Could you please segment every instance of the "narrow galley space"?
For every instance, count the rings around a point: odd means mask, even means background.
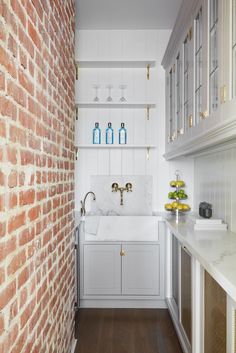
[[[0,0],[0,353],[236,353],[236,190],[235,186],[236,174],[236,0]]]

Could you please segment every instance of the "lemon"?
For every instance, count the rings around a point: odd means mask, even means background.
[[[173,202],[172,204],[172,208],[176,209],[178,207],[178,203],[177,202]]]
[[[176,181],[176,186],[179,187],[184,187],[185,185],[184,181]]]

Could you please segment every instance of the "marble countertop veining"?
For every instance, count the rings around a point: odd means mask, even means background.
[[[194,223],[187,217],[181,216],[178,224],[177,224],[174,217],[170,217],[166,216],[166,222],[172,233],[176,236],[183,246],[185,246],[188,250],[202,265],[209,273],[222,287],[236,303],[236,234],[229,231],[194,231]]]

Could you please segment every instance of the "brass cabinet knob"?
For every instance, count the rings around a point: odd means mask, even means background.
[[[207,118],[209,114],[208,115],[208,111],[204,111],[199,113],[201,118],[204,119],[206,119]]]
[[[123,250],[120,251],[120,256],[125,256],[125,251]]]

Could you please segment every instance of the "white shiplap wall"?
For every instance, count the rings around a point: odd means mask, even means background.
[[[229,147],[217,152],[212,151],[212,152],[202,156],[197,157],[195,160],[195,207],[197,208],[200,201],[206,201],[212,203],[213,207],[213,217],[222,218],[226,221],[233,232],[236,232],[236,189],[235,185],[236,181],[236,147]]]
[[[154,180],[153,191],[153,211],[163,211],[163,206],[167,199],[167,194],[169,190],[168,181],[172,179],[175,169],[181,169],[184,178],[188,186],[187,192],[190,196],[189,202],[192,206],[193,184],[193,161],[184,159],[174,162],[167,162],[163,159],[165,140],[165,74],[160,64],[170,35],[170,31],[145,30],[141,31],[93,31],[85,30],[76,32],[76,60],[156,60],[156,66],[151,69],[150,81],[146,81],[146,69],[80,69],[77,85],[78,96],[80,101],[92,101],[95,95],[93,85],[98,82],[101,86],[99,96],[101,101],[105,101],[108,94],[106,84],[113,84],[112,96],[115,102],[119,100],[121,93],[118,87],[121,83],[127,84],[125,95],[128,101],[135,101],[140,102],[151,101],[156,103],[156,108],[150,110],[150,121],[146,120],[146,111],[142,109],[80,109],[76,130],[76,144],[88,144],[92,142],[92,130],[96,121],[100,123],[103,139],[105,130],[109,121],[113,124],[116,140],[118,136],[118,131],[121,122],[125,122],[127,128],[128,142],[132,144],[153,144],[158,147],[150,151],[150,159],[147,161],[146,150],[80,150],[78,160],[76,164],[76,210],[80,207],[79,202],[90,188],[90,175],[152,175]]]

